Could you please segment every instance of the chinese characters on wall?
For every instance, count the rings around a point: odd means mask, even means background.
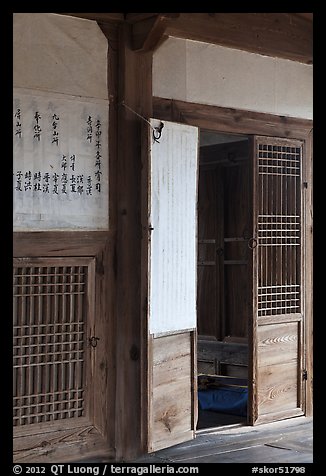
[[[14,165],[13,177],[14,199],[14,230],[31,229],[106,229],[108,224],[108,101],[94,100],[94,101],[60,95],[40,93],[33,95],[24,93],[19,90],[14,90],[13,133]]]

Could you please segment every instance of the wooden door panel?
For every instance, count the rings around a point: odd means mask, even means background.
[[[196,284],[197,252],[196,236],[197,224],[197,178],[198,130],[194,127],[165,122],[159,141],[153,140],[153,128],[158,127],[161,121],[152,121],[152,128],[148,128],[149,160],[149,175],[150,191],[148,199],[149,238],[148,245],[148,301],[147,352],[147,389],[148,395],[147,408],[146,445],[149,452],[168,447],[191,439],[195,436],[196,412],[196,353],[195,344],[196,322]]]
[[[298,372],[299,328],[299,322],[287,323],[259,326],[258,331],[258,404],[260,417],[264,416],[268,414],[274,414],[275,418],[277,413],[287,410],[294,410],[296,414],[300,404],[298,396],[299,387],[298,386],[300,381]]]
[[[302,393],[303,385],[302,374],[304,350],[303,345],[303,331],[304,319],[302,295],[303,280],[302,251],[303,242],[302,231],[302,177],[303,145],[302,141],[265,137],[256,137],[254,143],[253,169],[254,173],[254,194],[253,275],[254,316],[253,325],[253,384],[255,388],[253,403],[253,423],[261,423],[267,421],[273,421],[303,414],[303,402]]]
[[[192,386],[193,380],[193,376],[191,334],[188,332],[186,333],[158,338],[152,340],[153,358],[153,394],[152,392],[153,403],[151,423],[152,427],[152,434],[155,436],[149,447],[152,452],[171,445],[171,441],[175,444],[194,438],[194,430],[192,426],[193,398]]]
[[[298,322],[275,324],[259,326],[258,329],[258,348],[259,350],[258,359],[259,369],[267,365],[277,364],[281,364],[285,362],[297,361],[299,341],[299,327]]]

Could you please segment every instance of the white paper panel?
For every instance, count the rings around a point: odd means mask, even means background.
[[[149,331],[154,334],[196,328],[196,252],[197,218],[196,204],[197,200],[197,164],[198,128],[164,121],[164,126],[159,143],[152,141],[150,161],[151,171],[150,224],[155,229],[151,232],[150,255],[150,302]],[[155,125],[159,121],[151,121]]]
[[[108,102],[104,100],[90,100],[52,93],[26,91],[16,88],[14,92],[13,111],[13,149],[14,153],[13,176],[13,219],[15,231],[32,230],[72,230],[81,229],[86,230],[107,229],[108,225]]]

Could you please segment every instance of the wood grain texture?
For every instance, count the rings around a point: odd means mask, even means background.
[[[259,134],[276,137],[288,137],[302,139],[306,139],[312,128],[312,121],[308,120],[262,113],[246,111],[223,107],[199,104],[176,100],[163,98],[153,97],[153,110],[155,118],[170,120],[189,124],[213,131],[246,134]]]
[[[108,232],[52,232],[15,232],[13,235],[13,256],[18,257],[31,256],[93,256],[103,249],[109,238]]]
[[[224,363],[232,364],[237,365],[248,365],[248,346],[245,344],[239,344],[227,343],[216,341],[217,342],[202,339],[198,339],[198,360],[214,361],[215,359]]]
[[[270,56],[284,58],[309,64],[312,64],[312,14],[308,13],[216,13],[210,14],[202,13],[87,13],[61,13],[59,14],[73,16],[97,21],[105,24],[112,22],[121,23],[125,21],[135,26],[139,25],[135,32],[135,39],[138,49],[147,43],[147,49],[156,45],[152,41],[153,33],[146,22],[159,19],[164,28],[156,26],[154,31],[155,37],[159,39],[164,33],[168,36],[191,39],[225,46]]]
[[[133,26],[132,39],[133,49],[139,51],[154,51],[158,46],[161,42],[164,34],[169,22],[168,14],[157,14],[157,15],[134,22]]]
[[[152,395],[150,401],[152,407],[151,412],[150,438],[149,443],[149,451],[153,451],[185,441],[192,438],[194,434],[193,423],[193,393],[194,389],[193,385],[192,340],[191,333],[187,333],[157,338],[152,340],[153,352]]]
[[[313,54],[312,50],[313,32],[312,23],[301,17],[286,13],[217,13],[210,15],[206,13],[181,13],[180,17],[171,21],[165,33],[172,36],[212,43],[270,56],[290,59],[308,64],[312,63]]]
[[[303,306],[305,319],[303,331],[303,336],[305,344],[305,353],[303,356],[303,366],[307,371],[307,380],[303,382],[304,386],[305,408],[307,417],[313,415],[313,319],[313,137],[311,132],[306,140],[304,149],[303,182],[307,182],[307,188],[304,188],[303,195],[303,221],[304,237],[302,262],[305,287],[303,298]]]
[[[116,356],[116,331],[117,327],[116,312],[116,285],[117,281],[116,244],[117,216],[117,120],[118,109],[117,102],[118,78],[118,28],[117,23],[100,23],[99,26],[108,40],[108,97],[110,98],[109,119],[109,197],[110,237],[99,258],[101,265],[97,267],[97,281],[96,285],[98,290],[96,305],[98,333],[103,336],[102,354],[98,358],[97,375],[102,383],[101,388],[102,402],[97,401],[98,408],[95,413],[96,417],[96,423],[101,420],[100,431],[106,436],[110,448],[115,448],[116,384],[117,373]]]
[[[73,461],[82,458],[88,457],[99,452],[105,452],[109,455],[113,456],[113,451],[105,444],[103,444],[103,437],[93,425],[88,424],[87,426],[80,428],[63,429],[46,433],[39,434],[35,434],[31,436],[21,437],[17,446],[15,446],[13,454],[13,461],[17,463],[52,463]]]
[[[258,326],[258,347],[259,351],[258,356],[258,363],[260,368],[267,366],[292,362],[297,362],[299,342],[299,324],[296,322],[293,323],[275,324],[265,326]]]
[[[301,381],[299,355],[299,323],[286,323],[263,326],[259,326],[257,335],[258,343],[257,353],[258,357],[258,408],[259,416],[267,414],[274,414],[277,420],[276,413],[293,410],[296,414],[299,406],[298,395],[298,387]]]
[[[147,389],[141,379],[143,375],[141,369],[147,360],[140,361],[140,353],[145,338],[140,316],[144,314],[144,303],[145,295],[142,291],[144,284],[142,280],[142,262],[141,257],[142,243],[141,214],[142,193],[147,193],[147,188],[142,191],[142,174],[141,135],[142,120],[135,114],[123,106],[122,101],[144,117],[151,117],[152,87],[152,54],[133,53],[131,45],[131,26],[124,24],[119,26],[118,77],[118,117],[117,138],[119,146],[117,153],[117,230],[116,265],[117,277],[116,310],[116,362],[117,368],[116,391],[116,418],[115,427],[117,459],[130,460],[141,452],[141,404],[142,400],[141,393]]]

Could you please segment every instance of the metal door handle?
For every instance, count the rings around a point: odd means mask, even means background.
[[[249,249],[253,249],[257,247],[258,243],[257,239],[253,237],[248,240],[248,247]]]

